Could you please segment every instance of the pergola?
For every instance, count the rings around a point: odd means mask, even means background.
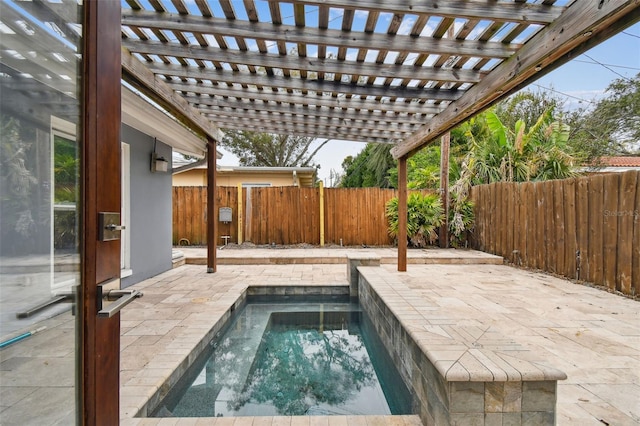
[[[400,241],[406,240],[406,185],[406,159],[458,124],[627,27],[640,20],[639,0],[316,0],[125,0],[121,19],[123,79],[152,99],[202,138],[202,152],[208,151],[209,187],[215,187],[215,145],[223,128],[355,141],[393,144],[392,153],[399,163]],[[69,3],[40,3],[29,6],[39,15],[68,22]],[[208,208],[209,241],[215,241],[215,208]],[[406,246],[399,244],[398,270],[406,270]],[[209,244],[209,271],[216,271],[215,244]],[[69,37],[79,37],[71,27],[58,26]],[[209,191],[209,205],[214,206],[213,191]]]
[[[400,241],[406,241],[406,159],[461,122],[640,19],[640,2],[629,0],[523,0],[411,1],[389,0],[262,1],[150,0],[125,0],[130,7],[122,11],[122,61],[124,78],[203,134],[209,142],[209,187],[215,187],[215,143],[219,128],[392,144],[392,153],[399,165]],[[398,270],[406,271],[406,245],[399,243]],[[209,241],[216,241],[214,209],[209,208]],[[215,244],[209,244],[209,271],[216,271]],[[208,191],[210,207],[214,203],[213,191]]]

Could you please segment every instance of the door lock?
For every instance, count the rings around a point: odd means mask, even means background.
[[[127,228],[124,226],[120,225],[120,213],[112,212],[99,212],[99,241],[111,241],[120,239],[120,231],[121,231]]]

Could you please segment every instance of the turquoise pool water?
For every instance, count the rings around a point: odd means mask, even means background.
[[[371,324],[357,304],[346,301],[306,302],[258,302],[250,300],[235,316],[220,336],[210,343],[209,349],[190,369],[164,400],[152,417],[190,417],[302,415],[362,415],[411,414],[411,397],[376,335]]]

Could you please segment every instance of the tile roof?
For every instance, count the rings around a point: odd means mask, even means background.
[[[608,167],[640,167],[640,156],[613,156],[611,157],[603,157],[599,159],[600,165]]]

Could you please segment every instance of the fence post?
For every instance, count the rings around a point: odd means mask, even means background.
[[[323,247],[325,242],[324,217],[324,191],[323,182],[321,179],[319,182],[319,216],[320,224],[319,222],[320,236],[320,246]]]

